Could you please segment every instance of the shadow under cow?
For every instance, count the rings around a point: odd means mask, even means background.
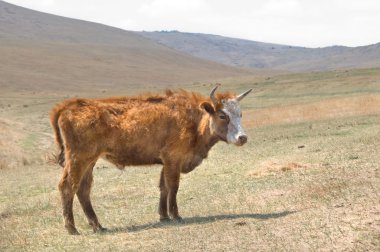
[[[296,212],[297,211],[282,211],[284,212],[261,214],[230,214],[199,217],[194,217],[184,218],[181,222],[175,221],[161,222],[149,223],[141,225],[134,225],[122,227],[117,227],[108,229],[106,233],[131,232],[137,232],[152,229],[158,228],[162,228],[166,226],[184,225],[199,224],[205,224],[225,220],[231,220],[243,218],[248,218],[264,220],[280,218]]]

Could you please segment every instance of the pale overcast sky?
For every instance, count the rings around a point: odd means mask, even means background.
[[[234,0],[230,1],[225,0],[112,0],[8,0],[7,2],[33,9],[63,16],[101,23],[129,30],[141,31],[168,30],[177,30],[185,32],[192,32],[207,33],[253,40],[258,41],[312,47],[320,47],[334,45],[356,46],[372,44],[380,42],[380,0]]]

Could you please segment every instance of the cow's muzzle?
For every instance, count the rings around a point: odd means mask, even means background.
[[[240,135],[238,138],[237,143],[236,141],[235,145],[240,146],[244,145],[247,141],[248,140],[248,136],[246,135]]]

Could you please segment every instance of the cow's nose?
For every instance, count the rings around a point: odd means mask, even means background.
[[[241,144],[245,144],[247,141],[248,137],[245,135],[240,135],[239,138],[239,140]]]

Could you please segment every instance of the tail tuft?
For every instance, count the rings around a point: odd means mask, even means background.
[[[59,154],[55,153],[47,154],[46,157],[46,163],[51,165],[55,165],[59,164],[62,167],[64,167],[65,160],[64,156],[64,152],[62,149]]]

